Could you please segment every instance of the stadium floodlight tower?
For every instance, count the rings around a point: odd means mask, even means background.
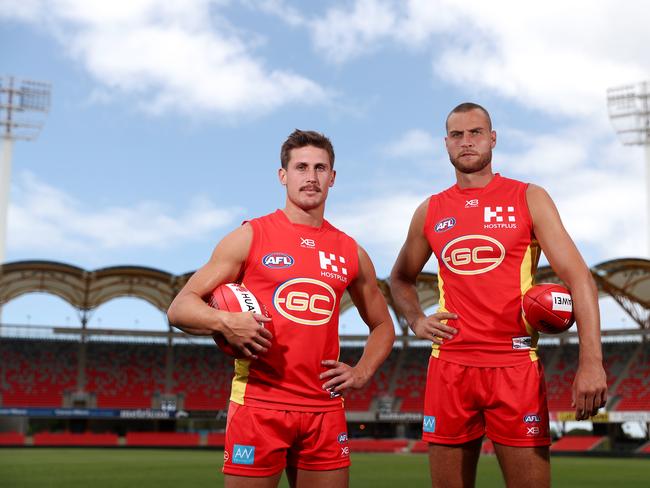
[[[646,185],[647,251],[650,256],[650,82],[646,81],[638,83],[607,89],[608,108],[609,116],[615,129],[624,145],[645,145],[646,173]]]
[[[35,140],[43,125],[43,119],[49,110],[51,87],[49,83],[16,78],[12,76],[0,77],[0,143],[2,147],[0,165],[0,264],[4,263],[5,255],[8,205],[9,201],[13,142],[17,140]]]

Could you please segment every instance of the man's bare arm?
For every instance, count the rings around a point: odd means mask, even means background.
[[[576,419],[582,420],[596,414],[599,408],[605,405],[607,398],[607,389],[606,376],[602,364],[602,356],[597,288],[589,270],[573,241],[565,229],[555,205],[546,191],[536,185],[529,185],[527,192],[527,201],[533,221],[534,232],[551,266],[558,276],[570,289],[572,296],[579,337],[579,364],[573,386],[573,402],[576,409]]]
[[[348,287],[348,291],[361,317],[371,330],[363,353],[357,364],[353,367],[335,360],[323,360],[323,365],[331,369],[320,375],[320,379],[327,380],[323,385],[324,389],[332,388],[338,393],[350,388],[358,389],[364,386],[391,352],[395,337],[394,326],[385,299],[378,286],[374,266],[364,249],[358,247],[359,271],[357,277]]]
[[[233,313],[217,310],[207,305],[206,300],[214,288],[221,284],[235,281],[238,277],[245,261],[252,241],[252,227],[246,224],[226,236],[216,247],[210,259],[205,265],[195,272],[173,301],[167,313],[170,324],[190,334],[199,335],[212,335],[220,332],[231,344],[239,349],[248,357],[253,357],[259,352],[265,352],[270,345],[271,333],[257,323],[271,320],[260,315],[247,313]]]
[[[400,251],[390,276],[390,287],[394,302],[399,312],[405,319],[417,337],[441,344],[458,332],[455,328],[441,321],[457,319],[457,315],[453,313],[440,312],[427,317],[420,306],[416,289],[416,281],[419,274],[431,255],[432,251],[424,233],[424,227],[429,200],[428,198],[416,209],[410,225],[406,240]]]

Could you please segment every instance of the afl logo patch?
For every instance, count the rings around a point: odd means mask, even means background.
[[[262,264],[267,267],[273,269],[278,269],[291,267],[295,262],[293,257],[287,254],[278,252],[274,252],[265,255],[262,259]]]
[[[452,228],[456,225],[456,219],[453,217],[448,217],[441,220],[437,223],[436,224],[434,228],[435,232],[439,232],[438,233],[446,231]]]
[[[504,260],[506,253],[504,246],[497,240],[491,237],[479,235],[469,235],[454,239],[446,244],[442,251],[441,256],[444,265],[451,271],[457,274],[464,275],[475,275],[488,272],[499,266]]]
[[[283,316],[291,321],[302,325],[313,326],[319,326],[328,323],[334,313],[336,307],[337,297],[333,288],[329,285],[316,279],[306,278],[295,278],[282,283],[275,291],[273,301],[275,309]]]

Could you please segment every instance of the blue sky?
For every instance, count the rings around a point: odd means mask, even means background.
[[[607,117],[606,88],[650,79],[648,8],[643,1],[562,2],[551,0],[531,7],[524,2],[350,0],[325,2],[269,0],[133,0],[126,2],[67,0],[4,0],[0,5],[0,63],[2,74],[53,82],[52,107],[38,141],[17,143],[14,150],[7,261],[38,259],[62,261],[89,269],[122,264],[145,265],[175,273],[191,271],[204,264],[217,241],[242,220],[281,208],[285,198],[276,177],[281,142],[295,128],[320,130],[332,139],[337,155],[337,180],[329,198],[326,214],[330,221],[355,237],[371,254],[380,277],[386,277],[404,237],[413,209],[427,196],[453,184],[453,174],[444,149],[444,118],[452,107],[465,100],[477,101],[490,110],[499,138],[492,165],[502,174],[542,185],[552,194],[569,229],[590,265],[614,258],[647,255],[643,154],[640,148],[622,146]],[[73,311],[53,297],[23,297],[3,309],[4,322],[62,323]],[[119,323],[132,327],[164,320],[158,312],[124,298],[99,309],[103,327]],[[607,303],[607,321],[618,324],[620,318]]]

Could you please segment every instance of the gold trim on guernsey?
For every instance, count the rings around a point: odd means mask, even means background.
[[[520,269],[520,283],[522,297],[527,290],[533,286],[533,281],[540,255],[540,246],[534,239],[527,248],[522,261]],[[526,330],[531,337],[531,347],[529,351],[531,362],[537,361],[539,357],[537,353],[537,346],[539,338],[539,333],[534,329],[530,325],[525,319],[522,313],[522,316]]]
[[[438,275],[439,300],[438,312],[447,312],[445,305],[445,298],[443,284],[443,279],[440,272]],[[432,351],[431,355],[436,358],[439,358],[440,354],[440,345],[432,342]],[[443,322],[446,323],[446,321]]]
[[[236,359],[235,362],[235,374],[233,378],[231,394],[230,400],[236,403],[243,405],[244,403],[244,397],[249,375],[250,360]]]

